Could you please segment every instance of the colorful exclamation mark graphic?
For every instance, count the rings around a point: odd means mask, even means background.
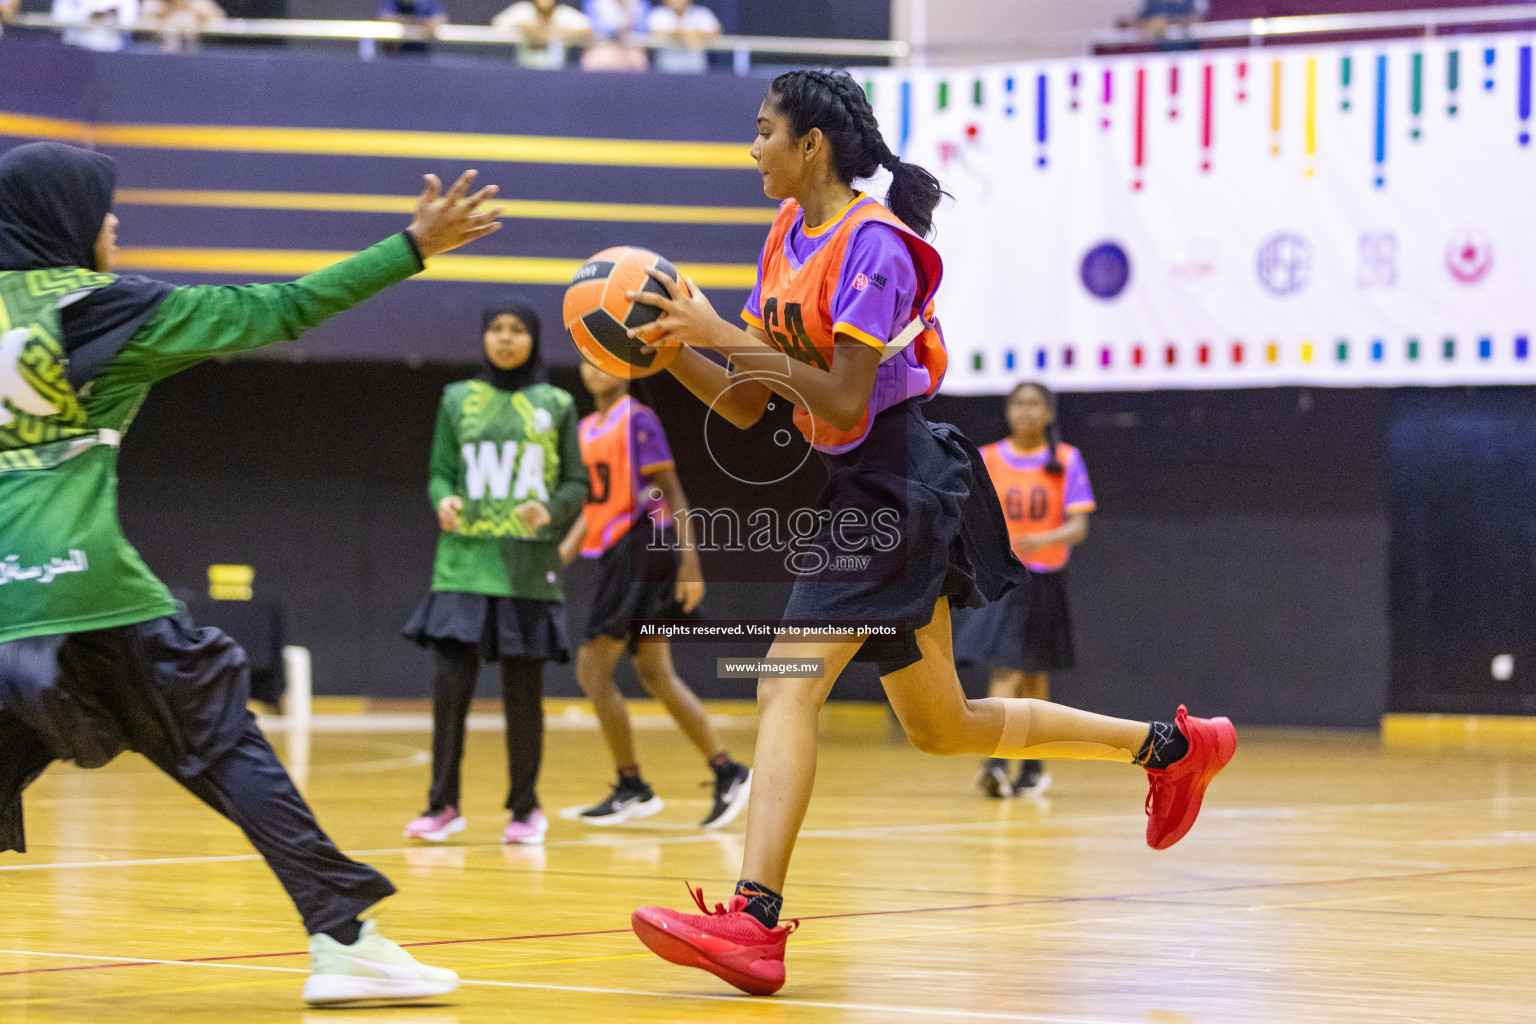
[[[874,106],[874,82],[870,80],[863,81],[863,88],[867,102]]]
[[[1015,103],[1015,94],[1016,88],[1015,79],[1012,75],[1005,77],[1004,84],[1005,99],[1004,104],[1004,112],[1005,116],[1010,118],[1014,116],[1016,112]]]
[[[1519,51],[1519,67],[1518,112],[1521,125],[1518,139],[1521,146],[1529,146],[1531,138],[1530,127],[1532,104],[1532,45],[1522,45]]]
[[[1106,130],[1110,129],[1111,122],[1109,114],[1113,96],[1112,92],[1113,74],[1112,69],[1106,68],[1103,73],[1102,107],[1101,114],[1101,129]]]
[[[1410,112],[1410,137],[1414,140],[1419,140],[1421,136],[1421,124],[1423,88],[1423,53],[1414,53],[1411,57]]]
[[[1211,158],[1213,118],[1213,65],[1207,62],[1203,68],[1202,109],[1202,122],[1201,137],[1202,157],[1201,170],[1209,173],[1212,165]]]
[[[1145,68],[1138,68],[1136,74],[1134,122],[1134,172],[1133,189],[1138,191],[1144,188],[1143,173],[1145,157],[1145,85],[1146,73]]]
[[[1179,112],[1179,66],[1174,62],[1169,68],[1169,109],[1168,116],[1170,120],[1177,120]]]
[[[1080,76],[1078,71],[1074,70],[1070,72],[1069,81],[1070,86],[1069,105],[1069,109],[1076,112],[1080,106],[1079,95]]]
[[[900,86],[900,130],[899,141],[900,147],[898,155],[904,158],[907,152],[911,136],[911,81],[903,80]]]
[[[1447,64],[1448,116],[1454,117],[1458,112],[1457,96],[1459,87],[1459,50],[1451,49],[1447,55]]]
[[[1044,73],[1037,75],[1036,90],[1036,105],[1037,127],[1036,133],[1038,149],[1037,166],[1043,168],[1047,166],[1046,148],[1048,125],[1048,106],[1047,77]]]
[[[1271,61],[1271,100],[1270,109],[1271,155],[1278,155],[1280,151],[1280,134],[1282,103],[1282,63],[1279,59]]]
[[[1484,74],[1484,89],[1491,92],[1495,88],[1494,69],[1496,58],[1496,51],[1494,47],[1489,47],[1484,50],[1483,58],[1485,67]]]
[[[972,99],[973,107],[980,108],[984,106],[984,88],[982,79],[978,77],[973,81],[972,94]]]
[[[1307,58],[1306,65],[1304,125],[1304,143],[1306,162],[1305,174],[1309,179],[1315,175],[1316,131],[1317,58]]]
[[[1383,54],[1376,57],[1377,81],[1376,86],[1375,135],[1374,160],[1375,164],[1375,186],[1384,187],[1384,167],[1386,156],[1386,110],[1387,88],[1387,56]]]
[[[937,105],[938,110],[942,111],[947,109],[949,100],[949,84],[946,80],[938,82]]]
[[[1352,58],[1344,55],[1341,59],[1341,97],[1340,106],[1342,111],[1347,112],[1351,110],[1351,100],[1350,95],[1352,83]]]
[[[1246,61],[1239,61],[1236,66],[1237,92],[1236,98],[1239,103],[1246,102],[1247,96],[1247,83],[1248,65]]]

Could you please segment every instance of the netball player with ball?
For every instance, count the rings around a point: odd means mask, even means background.
[[[784,985],[786,939],[796,926],[779,922],[789,864],[817,770],[817,716],[836,678],[852,660],[875,661],[887,696],[910,741],[923,752],[1020,758],[1096,759],[1138,765],[1150,777],[1146,841],[1159,850],[1182,839],[1194,822],[1207,786],[1234,754],[1236,735],[1228,719],[1193,719],[1180,706],[1173,721],[1146,723],[1110,718],[1034,699],[966,699],[955,672],[949,608],[995,599],[1024,581],[1026,570],[1009,549],[1002,509],[977,448],[954,428],[925,420],[920,407],[942,381],[947,356],[932,305],[942,271],[939,254],[924,238],[942,190],[930,173],[891,154],[860,86],[844,72],[792,71],[776,78],[759,111],[753,153],[767,195],[783,201],[760,258],[758,280],[744,314],[745,331],[724,321],[698,289],[653,272],[655,291],[634,291],[630,298],[660,309],[659,320],[630,329],[660,351],[677,348],[666,369],[713,410],[744,430],[757,423],[774,393],[795,403],[798,428],[820,453],[829,477],[818,499],[824,551],[858,547],[860,521],[872,540],[884,527],[871,516],[884,509],[900,510],[901,545],[864,545],[868,568],[797,579],[783,618],[829,622],[901,620],[911,628],[901,641],[866,642],[862,635],[774,641],[769,657],[823,658],[825,674],[817,679],[762,678],[758,683],[759,727],[741,876],[729,904],[709,910],[697,890],[698,915],[649,906],[633,913],[632,926],[648,948],[674,963],[703,968],[750,994],[770,994]],[[885,205],[852,187],[883,169],[893,178]],[[728,357],[724,367],[705,351]]]

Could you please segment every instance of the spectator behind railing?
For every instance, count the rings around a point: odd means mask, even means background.
[[[511,32],[521,32],[524,41],[517,46],[517,61],[524,67],[543,69],[558,69],[564,66],[566,46],[587,44],[593,37],[591,22],[582,12],[553,0],[520,0],[497,14],[491,23],[493,27]]]
[[[1198,41],[1177,38],[1169,39],[1169,27],[1184,28],[1191,24],[1206,20],[1209,14],[1210,0],[1143,0],[1143,5],[1134,17],[1117,21],[1117,27],[1134,28],[1140,31],[1144,39],[1157,42],[1159,50],[1193,49],[1198,47]]]
[[[52,18],[56,21],[70,23],[90,22],[100,27],[69,29],[64,32],[62,38],[65,44],[91,50],[106,52],[124,50],[129,43],[129,33],[116,26],[132,26],[138,19],[139,8],[138,0],[52,0]]]
[[[380,0],[378,15],[379,20],[397,22],[403,25],[421,28],[430,35],[436,32],[437,27],[448,22],[447,10],[440,0]],[[385,43],[381,48],[385,53],[412,54],[427,54],[431,47],[426,39]]]
[[[585,0],[584,11],[590,21],[596,40],[582,55],[581,68],[591,71],[645,71],[649,67],[646,51],[629,40],[630,34],[638,29],[643,31],[650,6],[645,0]]]
[[[0,26],[11,20],[16,14],[21,0],[0,0]]]
[[[145,0],[138,27],[160,30],[160,48],[162,52],[191,52],[197,49],[199,42],[198,31],[218,24],[226,19],[225,11],[213,0]]]
[[[674,45],[654,50],[654,65],[656,70],[667,73],[703,73],[707,68],[708,60],[701,44],[708,38],[719,35],[722,30],[721,24],[713,12],[688,0],[665,0],[664,4],[654,7],[647,16],[646,24],[647,32],[654,37],[670,40]]]

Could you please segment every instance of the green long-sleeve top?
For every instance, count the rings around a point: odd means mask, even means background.
[[[57,308],[61,295],[104,287],[117,278],[76,268],[0,273],[0,511],[0,643],[28,636],[60,634],[132,624],[176,612],[177,604],[121,533],[117,513],[117,446],[154,383],[216,355],[237,353],[289,339],[421,270],[421,263],[408,239],[399,234],[337,264],[288,284],[177,287],[79,394],[68,383]]]
[[[431,589],[549,601],[563,601],[558,544],[588,498],[589,477],[580,455],[577,417],[571,395],[544,382],[510,393],[478,379],[451,383],[443,393],[433,438],[428,492],[435,510],[449,494],[462,498],[458,530],[440,532]],[[552,521],[531,531],[515,510],[532,500],[547,508]]]

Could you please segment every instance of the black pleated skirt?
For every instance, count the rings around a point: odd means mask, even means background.
[[[866,439],[849,453],[821,455],[830,477],[816,500],[822,527],[808,545],[826,554],[826,566],[800,561],[810,569],[797,579],[782,618],[843,623],[898,621],[908,628],[897,640],[869,639],[853,660],[875,663],[883,676],[921,660],[914,632],[929,623],[939,596],[948,597],[952,608],[982,606],[1027,581],[1028,572],[1011,551],[1001,505],[977,447],[951,424],[928,422],[917,402],[907,401],[878,414]]]
[[[1071,669],[1075,664],[1075,652],[1065,570],[1048,573],[1031,573],[1028,582],[982,608],[967,612],[955,627],[955,654],[958,663],[1004,667],[1031,673]]]
[[[598,580],[582,638],[583,644],[600,636],[629,640],[632,620],[670,620],[690,618],[674,596],[679,560],[675,528],[669,527],[658,531],[649,516],[643,516],[611,547],[597,560]]]
[[[570,661],[570,646],[565,609],[562,603],[455,591],[435,591],[429,593],[417,607],[402,630],[406,638],[427,648],[439,641],[454,641],[478,646],[483,659],[488,662],[510,657],[525,657],[564,663]]]

